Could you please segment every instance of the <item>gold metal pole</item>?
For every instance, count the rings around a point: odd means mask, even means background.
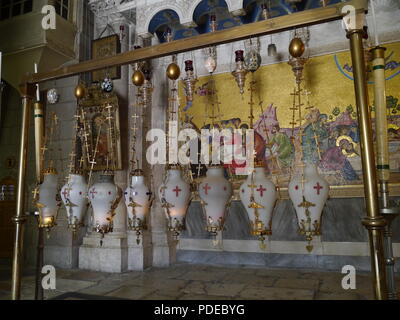
[[[40,102],[36,102],[34,105],[34,114],[35,136],[35,149],[36,171],[36,176],[38,184],[42,183],[43,179],[43,155],[42,150],[44,143],[44,115],[43,104]],[[38,239],[36,261],[36,270],[35,293],[35,300],[43,300],[43,288],[41,283],[42,281],[42,273],[41,273],[44,262],[43,254],[44,248],[44,232],[43,228],[38,228]]]
[[[358,112],[358,120],[361,139],[361,152],[363,169],[364,189],[366,202],[367,216],[363,221],[363,225],[367,228],[369,235],[372,271],[374,279],[374,286],[375,296],[377,300],[387,300],[386,273],[385,264],[383,235],[386,223],[385,219],[380,215],[378,195],[377,179],[371,121],[369,109],[364,53],[362,40],[364,31],[360,28],[349,31],[347,35],[350,40],[354,79],[356,103]]]
[[[28,143],[29,133],[29,127],[32,103],[32,95],[29,94],[29,87],[25,87],[21,89],[22,101],[22,109],[21,139],[20,146],[19,169],[17,197],[17,205],[16,216],[12,219],[16,226],[14,245],[13,261],[12,278],[12,300],[19,300],[21,294],[20,290],[21,284],[21,271],[23,260],[23,228],[26,221],[26,216],[24,212],[24,192],[27,162]]]

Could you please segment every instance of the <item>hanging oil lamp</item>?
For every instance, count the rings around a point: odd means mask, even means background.
[[[186,76],[183,80],[183,82],[185,93],[187,104],[184,108],[184,111],[186,111],[192,106],[196,87],[196,82],[197,84],[198,80],[194,73],[193,62],[192,60],[188,60],[186,61],[185,62],[185,66]]]
[[[271,180],[267,178],[263,164],[259,162],[256,166],[253,172],[249,175],[247,179],[242,185],[240,189],[240,198],[248,214],[251,225],[251,232],[253,236],[257,236],[263,245],[266,239],[265,237],[272,234],[272,215],[277,199],[277,193],[275,184]]]
[[[274,183],[266,177],[263,161],[257,160],[255,156],[254,158],[255,167],[240,188],[240,199],[246,210],[251,224],[251,232],[253,236],[257,236],[261,242],[260,247],[265,250],[265,241],[267,236],[272,234],[272,215],[277,199],[277,189]],[[254,103],[253,94],[254,96],[256,82],[252,79],[250,86],[250,117],[250,129],[254,129]]]
[[[129,229],[135,231],[137,236],[137,244],[139,245],[143,230],[147,230],[147,218],[149,214],[151,206],[152,200],[152,194],[150,190],[145,183],[145,179],[143,171],[137,168],[132,174],[131,178],[131,182],[129,186],[125,192],[125,202],[127,207],[128,213],[128,221]]]
[[[168,228],[170,232],[172,232],[177,241],[182,230],[185,230],[185,219],[191,200],[191,195],[190,184],[186,182],[183,178],[182,172],[179,166],[175,165],[170,165],[167,171],[165,179],[159,190],[159,195],[168,223]]]
[[[246,69],[249,71],[254,73],[256,71],[260,68],[262,60],[261,56],[259,52],[259,40],[258,40],[254,43],[251,38],[248,44],[249,48],[248,52],[247,52],[244,60]]]
[[[61,203],[59,199],[58,179],[58,175],[56,170],[51,166],[46,170],[44,172],[44,176],[43,181],[34,192],[34,202],[36,206],[39,211],[39,228],[43,228],[49,233],[52,228],[56,226],[56,222],[58,213]]]
[[[75,235],[79,229],[84,226],[83,220],[88,207],[88,199],[87,194],[88,186],[82,173],[78,171],[70,172],[67,183],[61,190],[61,197],[67,211],[68,221],[68,227]]]
[[[80,167],[77,167],[76,150],[76,139],[74,139],[70,156],[70,171],[66,185],[61,188],[61,198],[67,211],[68,223],[68,228],[73,231],[74,236],[80,228],[84,226],[84,219],[88,206],[88,199],[87,194],[88,186],[82,170],[83,158],[80,162]],[[78,109],[75,119],[76,118],[75,131],[77,137],[79,134],[79,125],[78,125],[80,118]]]
[[[145,78],[145,77],[142,71],[140,70],[139,63],[136,62],[133,67],[134,71],[132,77],[132,82],[135,86],[140,87],[144,84]],[[134,46],[135,51],[136,50],[142,48],[139,46]]]
[[[89,189],[88,196],[93,209],[93,231],[100,234],[102,240],[106,234],[113,232],[113,221],[115,214],[115,212],[122,197],[122,191],[114,182],[114,173],[108,169],[99,176],[98,182]]]
[[[246,77],[246,76],[248,72],[245,67],[244,58],[244,51],[242,50],[237,50],[235,53],[236,59],[235,57],[236,66],[235,70],[232,73],[235,79],[240,90],[240,94],[243,95],[245,87]]]
[[[180,76],[181,72],[179,67],[176,62],[177,62],[177,58],[176,55],[173,55],[172,58],[172,62],[167,68],[166,73],[168,78],[173,81],[177,80]],[[166,40],[167,42],[171,42],[173,40],[172,37],[172,32],[170,28],[168,28],[167,31]]]
[[[217,67],[217,51],[215,46],[212,46],[205,49],[206,59],[204,65],[206,69],[210,74],[214,73]],[[216,16],[211,14],[210,19],[210,32],[215,32],[217,29],[217,25]]]
[[[173,233],[174,238],[178,241],[181,231],[185,229],[185,219],[189,205],[191,201],[191,194],[190,185],[183,177],[181,167],[175,164],[171,164],[174,160],[169,158],[170,154],[170,143],[168,142],[166,151],[170,165],[169,164],[165,173],[164,180],[158,191],[159,197],[161,201],[168,224],[168,230]],[[171,86],[171,94],[169,98],[168,111],[168,123],[169,121],[167,137],[171,137],[171,125],[178,124],[179,116],[179,109],[176,84],[173,76]]]
[[[318,236],[322,233],[320,232],[321,224],[321,217],[323,209],[327,201],[329,194],[329,185],[323,177],[319,174],[316,165],[307,163],[305,167],[304,171],[294,176],[289,185],[288,189],[290,198],[294,206],[296,212],[300,234],[305,236],[308,242],[307,249],[310,253],[313,249],[311,243],[314,236]]]
[[[291,66],[294,73],[295,74],[296,82],[298,85],[301,83],[303,74],[304,66],[306,63],[308,59],[302,57],[305,51],[305,45],[301,38],[297,37],[296,37],[291,40],[291,42],[289,48],[289,52],[291,56],[289,60],[289,65]]]
[[[143,105],[145,108],[152,105],[152,96],[154,89],[151,80],[151,73],[149,69],[150,68],[145,68],[144,67],[143,72],[145,78],[143,86],[140,89],[142,100]]]
[[[199,186],[198,192],[201,199],[201,203],[206,219],[207,226],[206,229],[216,239],[217,235],[224,229],[226,214],[229,209],[233,192],[231,183],[224,177],[224,167],[221,165],[216,165],[208,167],[207,176]]]

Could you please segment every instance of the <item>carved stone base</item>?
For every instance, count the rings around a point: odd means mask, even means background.
[[[152,252],[151,235],[148,231],[144,231],[140,238],[140,244],[137,243],[137,235],[135,231],[128,231],[128,271],[142,271],[152,266]]]
[[[96,234],[91,234],[83,239],[83,243],[79,250],[79,269],[103,272],[116,273],[121,273],[128,270],[128,254],[127,237],[117,237],[114,235],[106,235],[103,240],[101,245],[101,236]]]

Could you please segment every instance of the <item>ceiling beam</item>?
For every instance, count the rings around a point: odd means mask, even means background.
[[[330,6],[299,12],[262,21],[235,27],[228,29],[174,41],[123,53],[108,57],[86,61],[73,65],[60,68],[47,72],[35,74],[29,74],[23,78],[23,82],[34,84],[46,81],[77,75],[83,73],[129,64],[148,59],[158,58],[193,50],[199,49],[213,45],[218,45],[255,37],[272,34],[296,28],[318,24],[341,19],[343,17],[342,8],[346,5],[352,5],[358,13],[360,11],[366,12],[368,9],[368,0],[353,0],[347,2],[335,4]]]

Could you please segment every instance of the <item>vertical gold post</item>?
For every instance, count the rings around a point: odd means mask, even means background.
[[[348,35],[350,43],[353,68],[355,91],[356,102],[358,114],[358,120],[361,139],[361,147],[363,171],[364,185],[367,213],[367,217],[363,220],[363,224],[367,228],[369,235],[371,258],[371,264],[374,282],[375,299],[380,300],[387,299],[386,277],[383,236],[386,221],[380,214],[379,209],[377,179],[371,121],[369,110],[365,63],[362,39],[364,31],[360,28],[349,30]]]
[[[12,300],[20,300],[21,275],[21,271],[23,260],[23,228],[26,221],[26,217],[24,213],[24,191],[26,172],[27,160],[29,129],[32,102],[31,87],[26,86],[21,88],[22,102],[22,109],[21,139],[20,146],[19,169],[17,197],[17,206],[16,215],[12,220],[16,224],[16,228],[14,244],[13,262],[12,277]]]
[[[43,179],[43,155],[42,150],[44,143],[44,113],[43,106],[41,102],[36,102],[34,105],[34,114],[35,136],[35,149],[36,171],[36,176],[38,184],[42,183]],[[38,240],[36,260],[36,277],[35,296],[35,300],[43,300],[43,289],[41,284],[42,278],[42,274],[41,274],[43,263],[44,237],[44,233],[43,228],[38,228]]]

